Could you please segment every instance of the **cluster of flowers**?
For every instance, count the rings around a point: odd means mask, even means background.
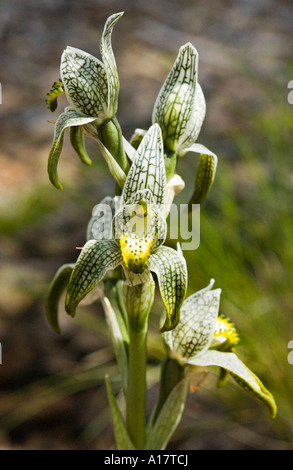
[[[48,317],[54,329],[58,331],[58,303],[62,292],[67,288],[65,311],[74,316],[78,303],[101,298],[105,300],[103,285],[109,273],[121,265],[125,283],[132,286],[152,281],[152,272],[156,274],[165,310],[161,330],[168,356],[184,367],[186,377],[209,366],[217,366],[221,369],[220,382],[224,383],[228,375],[232,376],[241,386],[268,405],[274,416],[276,411],[274,399],[258,378],[245,366],[235,353],[238,337],[233,324],[219,313],[221,289],[212,290],[214,280],[205,288],[186,298],[187,282],[187,269],[185,260],[179,246],[177,250],[164,246],[166,235],[166,219],[173,199],[184,186],[184,182],[176,172],[177,160],[189,152],[199,154],[198,166],[192,202],[201,204],[207,195],[214,181],[217,164],[217,156],[197,141],[205,117],[206,107],[204,95],[198,80],[198,52],[192,44],[188,43],[182,46],[172,68],[155,101],[152,116],[152,125],[148,130],[136,129],[130,141],[125,140],[116,117],[119,91],[119,79],[111,42],[112,29],[123,13],[117,13],[108,18],[102,35],[100,47],[102,61],[81,50],[69,47],[63,52],[61,60],[61,79],[55,83],[47,99],[48,107],[54,111],[57,106],[57,95],[65,94],[69,105],[56,121],[54,137],[48,164],[49,177],[55,187],[62,189],[57,170],[65,129],[69,127],[71,143],[84,164],[92,163],[85,148],[85,135],[95,139],[120,190],[120,196],[106,197],[100,204],[107,204],[111,208],[108,223],[100,227],[98,217],[93,216],[88,225],[87,240],[75,264],[68,264],[61,267],[53,280],[47,304]],[[115,237],[110,235],[115,231]]]

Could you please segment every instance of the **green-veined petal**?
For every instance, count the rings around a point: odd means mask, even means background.
[[[152,120],[153,123],[158,122],[162,130],[164,144],[167,150],[178,152],[180,148],[194,142],[196,140],[205,116],[205,100],[200,86],[197,81],[197,73],[198,55],[197,51],[192,44],[188,43],[180,48],[178,55],[170,72],[159,93],[154,106]]]
[[[204,95],[201,87],[199,83],[197,83],[196,88],[195,96],[191,118],[187,123],[185,132],[180,135],[177,146],[179,156],[183,149],[194,143],[197,139],[200,132],[205,117],[206,111],[206,104]]]
[[[214,283],[213,279],[208,286],[202,290],[188,297],[182,304],[180,316],[180,322],[176,328],[169,332],[164,333],[164,338],[170,350],[173,357],[186,361],[191,357],[207,349],[211,343],[217,323],[219,309],[221,289],[211,290]]]
[[[57,167],[59,159],[63,144],[64,134],[65,129],[69,127],[76,126],[81,126],[89,123],[95,120],[94,118],[84,117],[77,113],[73,111],[64,111],[58,118],[55,124],[53,143],[51,149],[49,156],[48,163],[48,172],[50,180],[54,186],[58,189],[64,189],[60,182],[57,171]]]
[[[181,254],[169,247],[162,246],[157,249],[157,251],[150,254],[148,264],[149,269],[157,275],[162,299],[166,310],[166,315],[165,322],[160,332],[162,332],[170,330],[176,327],[180,318],[180,308],[183,302],[186,293],[187,285],[187,271],[186,262],[184,258]]]
[[[207,148],[199,143],[196,143],[185,149],[184,150],[181,155],[182,156],[189,152],[200,154],[195,183],[194,191],[192,196],[189,202],[189,205],[194,204],[200,204],[203,202],[210,190],[214,180],[217,167],[218,159],[216,155]]]
[[[115,57],[112,50],[111,39],[112,31],[115,25],[124,13],[122,12],[115,14],[111,15],[107,20],[103,31],[101,40],[100,45],[100,50],[107,76],[108,88],[108,109],[112,110],[113,115],[115,115],[117,111],[119,88],[119,79],[117,71]]]
[[[137,152],[130,169],[122,193],[123,202],[126,203],[137,191],[149,189],[153,195],[156,204],[162,209],[163,209],[165,203],[166,187],[166,177],[162,136],[160,128],[156,123],[155,125],[151,126],[138,147]]]
[[[114,116],[113,111],[108,109],[108,83],[106,70],[102,62],[90,54],[79,49],[68,46],[64,51],[61,58],[61,66],[60,71],[63,84],[68,102],[80,113],[85,116],[95,117],[98,125]]]
[[[65,264],[59,268],[54,277],[51,283],[46,301],[46,314],[49,322],[52,328],[58,333],[60,333],[60,329],[58,319],[58,307],[60,298],[62,294],[65,290],[69,282],[70,277],[72,272],[74,268],[74,264]]]
[[[209,350],[188,360],[189,364],[207,367],[210,366],[217,366],[228,370],[236,382],[248,392],[266,404],[269,408],[273,417],[275,417],[277,409],[275,401],[272,395],[264,386],[257,376],[239,359],[235,353],[229,352],[224,352],[212,350]]]
[[[83,248],[79,256],[71,276],[67,291],[65,309],[72,316],[74,316],[76,308],[80,301],[96,286],[98,282],[102,280],[108,270],[116,268],[122,261],[122,257],[119,249],[116,243],[111,240],[89,240]]]

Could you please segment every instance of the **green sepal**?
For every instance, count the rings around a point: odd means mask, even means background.
[[[218,316],[220,300],[221,289],[212,290],[214,280],[211,280],[208,286],[188,297],[183,303],[181,309],[180,322],[177,327],[163,335],[168,348],[174,356],[184,361],[208,349],[212,340],[214,333]]]
[[[46,98],[46,103],[48,107],[49,110],[53,112],[57,109],[58,103],[57,104],[57,99],[59,95],[65,94],[65,92],[62,81],[60,80],[53,84],[51,89],[49,93],[47,93],[48,98]]]
[[[69,282],[70,277],[74,267],[74,264],[65,264],[59,268],[54,277],[51,283],[45,305],[47,318],[51,326],[55,332],[60,333],[60,328],[58,320],[58,307],[60,299],[62,294],[65,290]]]
[[[166,173],[165,169],[163,144],[161,131],[158,124],[153,124],[149,129],[143,138],[137,150],[135,158],[134,158],[126,179],[122,194],[123,203],[126,203],[137,191],[150,190],[154,198],[155,203],[163,210],[166,196]]]
[[[214,164],[214,160],[212,156],[202,154],[199,159],[197,171],[194,191],[191,200],[192,204],[201,204],[205,199],[210,190],[214,180],[214,175],[215,169]]]
[[[55,124],[53,143],[51,149],[49,156],[48,163],[48,172],[51,183],[58,189],[62,190],[63,188],[62,184],[60,183],[57,171],[57,167],[59,159],[63,144],[64,134],[65,129],[69,127],[75,126],[79,126],[87,124],[94,121],[96,118],[83,117],[79,114],[73,111],[64,111],[58,118]]]
[[[160,413],[153,426],[149,429],[145,447],[146,450],[164,450],[177,427],[181,419],[184,410],[187,394],[188,392],[189,378],[186,377],[179,382],[173,389],[169,395],[161,409]]]
[[[83,131],[81,126],[71,126],[69,132],[70,130],[70,138],[71,144],[74,149],[83,163],[87,165],[92,165],[92,161],[90,157],[88,155],[85,144],[85,139]]]
[[[166,316],[164,324],[161,329],[161,332],[169,331],[176,327],[180,319],[180,308],[183,302],[187,288],[187,271],[186,262],[183,256],[178,252],[166,246],[160,246],[156,252],[150,254],[148,264],[149,269],[157,275],[161,295],[166,311]]]
[[[216,172],[218,160],[217,156],[207,148],[201,144],[197,143],[193,143],[190,147],[186,148],[181,152],[179,156],[181,157],[188,153],[188,152],[200,154],[200,158],[198,164],[196,176],[195,183],[194,191],[189,202],[189,208],[192,209],[192,204],[200,204],[203,202],[210,190],[214,180]]]
[[[106,376],[105,379],[107,390],[108,401],[110,406],[111,413],[114,431],[116,443],[118,450],[135,450],[135,446],[132,442],[127,430],[126,425],[123,418],[119,407],[117,403],[110,384],[108,376]]]
[[[118,245],[112,240],[89,240],[84,246],[79,256],[69,282],[66,298],[65,309],[69,315],[74,316],[76,308],[80,302],[104,277],[109,269],[115,269],[122,261],[122,257]]]
[[[108,18],[105,24],[101,39],[100,46],[100,50],[104,65],[107,77],[108,97],[108,108],[112,110],[112,116],[116,115],[118,104],[118,97],[120,85],[119,78],[117,70],[115,57],[112,49],[111,38],[113,29],[119,19],[123,16],[124,12],[120,12],[112,15]]]
[[[224,387],[226,384],[228,380],[229,376],[229,371],[223,368],[220,368],[220,373],[218,379],[217,386],[220,388]]]

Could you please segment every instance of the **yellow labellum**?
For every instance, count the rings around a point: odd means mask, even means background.
[[[222,316],[218,316],[216,328],[214,335],[214,344],[218,345],[217,349],[227,351],[231,351],[233,347],[237,345],[239,341],[239,338],[236,330],[232,322],[227,318]]]
[[[123,235],[120,240],[120,247],[123,260],[128,269],[132,271],[137,273],[141,273],[145,269],[148,259],[150,252],[151,247],[155,240],[147,237],[140,238],[137,234],[132,234],[127,236]]]

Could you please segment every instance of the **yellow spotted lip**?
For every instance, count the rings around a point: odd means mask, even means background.
[[[126,237],[124,234],[120,240],[120,247],[123,260],[127,268],[131,271],[137,273],[141,273],[145,268],[147,264],[151,248],[155,240],[150,238],[146,237],[141,238],[134,234]]]
[[[157,247],[157,243],[163,243],[161,236],[162,229],[160,219],[156,210],[149,204],[142,200],[136,203],[125,205],[115,218],[114,223],[114,235],[119,244],[124,263],[129,270],[139,274],[145,269],[151,251]]]

